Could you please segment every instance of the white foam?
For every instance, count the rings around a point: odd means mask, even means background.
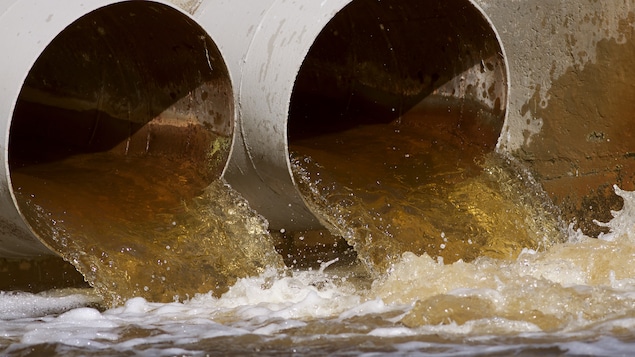
[[[398,326],[400,327],[386,328],[378,328],[374,329],[368,333],[369,336],[386,337],[394,337],[413,336],[417,334],[416,332],[409,328]]]
[[[631,222],[635,222],[635,194],[617,191],[625,200],[625,209],[614,213],[614,220],[606,224],[614,238],[599,240],[581,236],[579,231],[571,233],[576,237],[567,243],[555,246],[547,252],[525,251],[514,261],[485,258],[469,263],[440,264],[430,257],[405,254],[402,262],[395,265],[388,278],[376,282],[370,290],[357,290],[349,283],[324,271],[284,272],[269,270],[259,276],[241,279],[220,298],[207,294],[201,294],[185,302],[153,303],[141,298],[130,299],[123,306],[101,312],[89,306],[96,300],[87,292],[68,292],[61,294],[0,293],[0,340],[10,348],[0,352],[15,351],[22,347],[47,343],[80,349],[84,351],[103,350],[113,354],[133,352],[137,355],[180,355],[203,354],[194,347],[201,341],[219,338],[281,338],[295,330],[302,333],[292,339],[310,341],[315,322],[347,327],[347,332],[328,335],[328,330],[322,330],[319,337],[335,343],[350,338],[403,341],[413,336],[445,336],[460,341],[468,340],[475,345],[422,343],[406,343],[394,346],[400,351],[415,352],[419,349],[440,347],[459,353],[486,351],[512,351],[520,346],[494,346],[493,338],[509,337],[540,340],[554,339],[554,346],[573,354],[628,354],[632,349],[632,343],[621,342],[611,337],[613,331],[631,331],[635,329],[635,268],[631,262],[635,248],[634,230]],[[460,324],[453,322],[426,325],[410,328],[400,323],[401,319],[411,312],[416,301],[444,295],[467,299],[476,297],[492,304],[492,313]],[[555,331],[543,332],[540,327],[550,325],[539,319],[522,319],[513,314],[519,307],[556,320]],[[143,330],[140,334],[129,332],[136,329]],[[390,282],[399,288],[381,289],[390,287]]]
[[[1,320],[44,316],[59,313],[77,307],[86,306],[99,300],[90,294],[75,293],[63,295],[56,295],[48,293],[35,294],[20,292],[6,292],[0,291],[0,318]]]
[[[279,273],[270,271],[260,276],[241,279],[226,293],[216,302],[217,306],[227,309],[236,309],[236,313],[244,319],[250,319],[258,317],[270,318],[297,319],[316,318],[332,316],[358,305],[362,298],[348,285],[341,281],[336,281],[321,271],[307,271],[295,272],[290,276],[279,277],[273,281],[273,275]]]
[[[383,300],[379,299],[374,299],[360,304],[353,307],[343,312],[339,316],[339,320],[349,319],[354,317],[375,314],[380,314],[384,312],[389,311],[395,308],[391,306],[387,306]],[[398,308],[403,308],[403,306],[399,306]]]
[[[57,343],[79,347],[105,348],[108,345],[98,341],[108,340],[115,341],[120,337],[114,330],[122,325],[105,317],[98,311],[92,308],[76,308],[62,314],[57,317],[49,319],[44,323],[39,320],[34,321],[27,325],[27,330],[23,335],[21,343],[28,344]]]

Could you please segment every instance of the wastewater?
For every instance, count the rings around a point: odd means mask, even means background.
[[[628,355],[635,344],[635,205],[635,193],[614,188],[625,203],[610,222],[596,222],[605,232],[592,238],[560,218],[559,212],[522,164],[486,145],[451,132],[444,136],[401,122],[355,126],[337,135],[326,134],[294,141],[290,149],[294,178],[309,205],[325,228],[303,232],[269,231],[266,220],[223,180],[192,185],[195,194],[160,188],[170,178],[192,183],[197,177],[172,177],[161,160],[152,163],[140,157],[114,161],[106,154],[71,157],[53,166],[31,164],[13,173],[15,191],[22,212],[38,234],[52,237],[46,243],[59,252],[81,272],[91,287],[69,287],[38,292],[0,291],[0,354],[12,356],[64,355],[69,356],[133,355],[146,356],[273,355],[443,355],[447,356]],[[111,195],[96,203],[94,190],[121,193],[114,202]],[[76,223],[70,210],[96,217]],[[61,196],[77,198],[71,206],[59,204]],[[145,164],[146,177],[128,175]],[[151,183],[160,187],[146,192]]]

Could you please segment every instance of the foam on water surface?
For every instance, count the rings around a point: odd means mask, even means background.
[[[614,355],[631,351],[635,338],[635,278],[635,237],[635,193],[616,189],[616,193],[624,198],[624,209],[613,213],[613,221],[599,224],[610,230],[595,240],[569,228],[569,240],[541,250],[525,249],[516,257],[504,259],[484,255],[468,262],[460,260],[445,265],[440,257],[406,252],[390,264],[387,272],[365,283],[335,260],[323,263],[319,269],[307,270],[268,268],[258,275],[240,278],[223,294],[200,294],[183,301],[155,303],[139,297],[129,299],[121,306],[100,311],[97,298],[92,290],[67,290],[33,294],[14,292],[0,292],[0,353],[11,355],[45,354],[87,355],[131,353],[137,355],[194,355],[267,352],[309,354],[348,353],[355,354],[372,353],[393,354],[426,353],[502,355],[521,350],[530,353]]]
[[[482,257],[468,263],[460,261],[450,264],[443,264],[427,255],[404,254],[385,276],[374,281],[370,288],[359,288],[326,262],[320,270],[300,271],[270,269],[258,276],[242,278],[223,295],[202,294],[183,302],[153,303],[141,298],[130,299],[123,306],[102,311],[92,308],[94,297],[89,291],[50,292],[46,294],[0,293],[0,345],[4,354],[22,355],[29,350],[54,347],[54,353],[71,355],[132,352],[138,355],[204,355],[208,353],[254,353],[258,351],[308,353],[312,351],[364,353],[380,351],[387,354],[429,353],[500,355],[522,350],[531,353],[612,355],[630,352],[635,335],[635,265],[629,264],[635,256],[635,245],[631,231],[635,221],[629,210],[634,196],[617,191],[627,201],[614,220],[608,223],[610,240],[585,237],[579,232],[570,231],[571,241],[555,245],[543,253],[525,249],[515,260]]]
[[[30,294],[18,292],[6,292],[0,291],[0,319],[4,320],[37,317],[63,312],[74,308],[88,305],[99,302],[100,298],[88,290],[68,289],[69,290],[52,291],[39,294]]]

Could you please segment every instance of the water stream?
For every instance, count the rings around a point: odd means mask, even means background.
[[[186,176],[189,170],[174,171],[174,166],[161,156],[132,156],[122,159],[120,155],[101,153],[76,155],[59,161],[26,166],[13,170],[13,179],[17,200],[26,219],[43,241],[76,267],[103,298],[105,306],[116,306],[133,297],[142,296],[152,301],[167,302],[186,298],[198,292],[212,291],[220,295],[239,278],[260,273],[268,266],[283,268],[283,261],[275,250],[264,219],[250,208],[245,200],[221,180],[216,180],[207,186],[196,175]]]

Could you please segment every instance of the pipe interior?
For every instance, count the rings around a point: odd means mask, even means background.
[[[346,130],[357,125],[393,122],[414,109],[433,112],[455,108],[479,112],[478,132],[470,139],[494,147],[504,121],[507,103],[506,67],[501,46],[490,24],[473,4],[465,0],[435,1],[430,2],[410,1],[386,2],[370,0],[357,0],[351,2],[332,19],[314,42],[300,69],[291,98],[288,132],[290,143],[308,137]],[[443,125],[449,130],[455,130],[456,122],[448,120]],[[427,125],[423,120],[416,125]]]
[[[464,178],[483,154],[494,151],[506,116],[507,104],[507,70],[502,48],[490,23],[475,5],[465,0],[399,1],[354,0],[335,15],[314,41],[298,73],[291,98],[288,122],[288,140],[291,156],[308,155],[316,163],[322,182],[328,176],[340,185],[347,186],[361,199],[368,195],[367,208],[378,204],[378,187],[383,185],[382,192],[391,194],[398,191],[385,185],[425,187],[424,176],[442,176],[432,168],[434,161],[446,161],[445,169],[456,163]],[[296,243],[305,245],[307,233],[296,234],[305,241]],[[301,180],[294,172],[296,183]]]
[[[72,230],[74,226],[81,235],[104,240],[113,239],[103,234],[119,228],[123,233],[136,229],[151,231],[163,228],[158,218],[177,209],[187,200],[196,196],[223,172],[228,157],[233,128],[233,100],[228,71],[214,42],[200,26],[175,9],[159,3],[133,1],[113,4],[88,13],[71,24],[46,47],[28,73],[16,102],[10,128],[8,153],[11,185],[20,211],[39,238],[59,253],[68,242],[62,241],[55,229]]]

